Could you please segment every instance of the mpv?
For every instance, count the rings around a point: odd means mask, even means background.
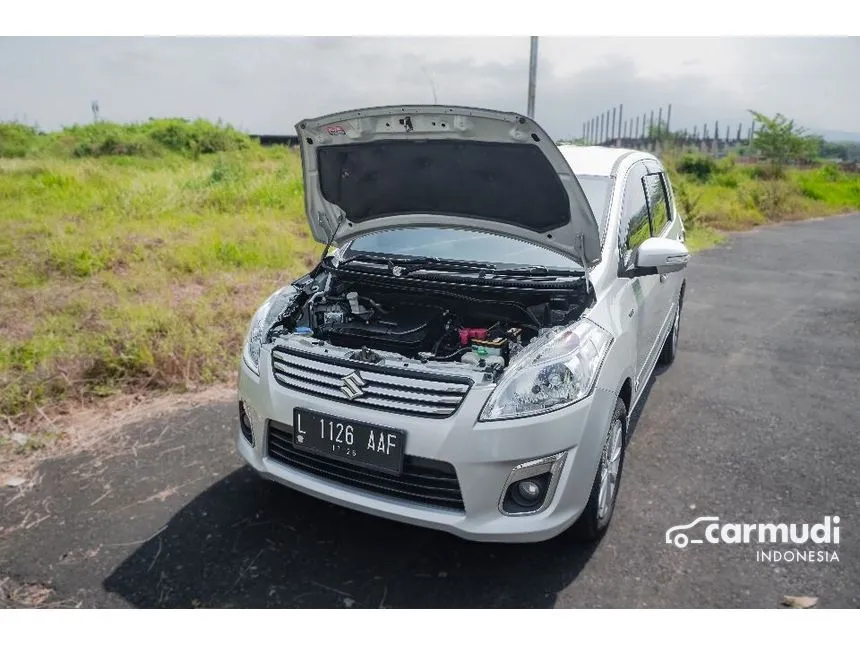
[[[513,113],[436,105],[369,108],[299,122],[306,214],[313,237],[327,247],[312,271],[273,293],[252,317],[239,371],[238,453],[261,475],[318,498],[381,517],[445,531],[474,541],[544,541],[570,529],[579,539],[597,540],[612,517],[624,462],[628,420],[656,364],[672,362],[676,353],[688,255],[668,176],[655,156],[637,151],[555,144],[533,120]]]

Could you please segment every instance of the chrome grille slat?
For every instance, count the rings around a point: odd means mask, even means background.
[[[439,394],[386,387],[369,384],[376,381],[368,377],[364,379],[368,384],[363,390],[368,394],[388,398],[417,401],[438,404],[458,406],[462,399],[459,395]],[[287,376],[291,382],[306,382],[306,373],[279,364],[277,376]],[[322,375],[314,375],[314,385],[327,386],[340,393],[341,379]]]
[[[300,381],[309,380],[307,372],[303,372],[280,363],[276,366],[276,375],[283,375]],[[313,382],[320,385],[327,385],[338,390],[342,384],[341,378],[319,374],[313,374]]]
[[[360,398],[360,404],[366,407],[388,408],[402,411],[434,416],[447,416],[455,411],[456,406],[430,405],[425,405],[404,401],[400,399],[389,399],[378,396],[366,395]],[[289,388],[319,394],[326,397],[358,405],[358,400],[350,401],[346,395],[338,389],[319,385],[311,382],[295,379],[279,374],[274,374],[277,382]]]
[[[368,394],[391,398],[420,401],[429,403],[458,406],[462,399],[462,396],[443,395],[439,395],[421,392],[414,392],[372,385],[363,388]]]
[[[371,364],[357,363],[353,367],[335,359],[331,363],[324,358],[300,354],[282,347],[275,347],[272,351],[272,368],[276,381],[283,387],[359,406],[399,412],[405,414],[437,418],[444,418],[454,413],[469,390],[470,384],[458,379],[432,375],[408,375],[406,370],[393,368],[394,373],[383,371]],[[351,400],[341,390],[343,383],[341,379],[354,371],[359,371],[364,384],[361,388],[364,394]]]
[[[465,394],[469,389],[469,385],[464,383],[432,380],[417,377],[409,378],[372,371],[372,366],[358,365],[354,368],[318,361],[312,361],[293,354],[289,354],[275,347],[273,351],[273,366],[279,370],[283,366],[304,368],[323,375],[332,375],[336,378],[344,376],[357,369],[361,371],[363,379],[369,383],[375,383],[412,389]]]
[[[362,375],[367,374],[365,380],[385,385],[395,386],[412,389],[444,392],[448,393],[465,394],[469,388],[468,384],[461,383],[419,379],[420,378],[409,378],[363,370],[362,368]]]
[[[272,349],[274,364],[281,363],[288,365],[290,364],[309,369],[326,373],[330,373],[336,376],[344,376],[354,370],[347,367],[318,361],[311,361],[294,354],[288,354],[277,348]]]

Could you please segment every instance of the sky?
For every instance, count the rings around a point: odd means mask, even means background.
[[[48,129],[92,120],[91,102],[97,99],[102,119],[126,122],[169,116],[219,118],[253,134],[294,134],[297,121],[346,109],[388,104],[433,102],[527,112],[529,37],[431,38],[366,37],[192,38],[24,38],[0,37],[0,120],[17,119]],[[749,108],[769,114],[783,113],[808,129],[840,139],[842,133],[860,133],[860,37],[737,37],[723,38],[639,37],[543,37],[539,39],[535,118],[555,139],[581,136],[583,122],[622,103],[625,115],[635,116],[672,105],[672,130],[719,123],[721,129],[750,124]]]

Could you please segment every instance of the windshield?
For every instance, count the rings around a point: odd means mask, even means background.
[[[581,269],[578,264],[559,254],[526,242],[489,233],[445,228],[426,228],[422,227],[387,230],[368,234],[354,240],[348,247],[349,253],[376,253],[437,258],[447,260],[468,261],[504,265],[536,265],[556,268]]]
[[[358,238],[350,243],[347,248],[348,255],[355,253],[369,253],[440,258],[438,259],[489,263],[499,265],[533,265],[569,269],[581,269],[580,265],[562,255],[527,242],[489,233],[437,227],[423,228],[396,229],[371,233]],[[605,176],[576,176],[592,209],[600,231],[604,231],[604,223],[612,179]]]
[[[577,178],[586,196],[598,225],[598,229],[601,233],[601,242],[603,236],[604,226],[609,196],[612,185],[612,178],[604,176],[577,175]]]

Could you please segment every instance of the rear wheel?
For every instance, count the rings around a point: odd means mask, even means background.
[[[582,542],[593,542],[602,537],[610,522],[617,497],[623,467],[626,443],[626,427],[627,411],[624,402],[619,397],[615,407],[603,447],[597,472],[586,508],[571,529],[574,538]]]

